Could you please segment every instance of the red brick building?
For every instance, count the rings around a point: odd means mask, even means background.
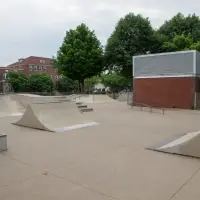
[[[12,70],[16,70],[8,67],[0,67],[0,81],[6,81],[6,75],[8,72],[8,71]],[[24,71],[23,69],[15,69],[17,70]]]
[[[43,73],[48,74],[51,76],[53,81],[55,81],[59,79],[59,75],[57,73],[56,69],[54,69],[52,63],[52,59],[48,58],[38,57],[34,56],[30,56],[30,57],[18,59],[18,61],[12,64],[8,65],[6,69],[11,70],[23,70],[24,73],[28,76],[29,76],[32,74],[39,74]]]
[[[145,104],[149,106],[171,108],[185,108],[183,109],[200,108],[200,81],[199,77],[200,73],[200,53],[196,51],[183,51],[181,52],[176,52],[157,54],[153,54],[133,57],[133,81],[134,89],[133,102],[137,104]]]

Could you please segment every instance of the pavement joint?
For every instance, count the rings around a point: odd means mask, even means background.
[[[200,167],[187,179],[181,186],[169,199],[170,200],[171,200],[185,187],[190,181],[191,179],[192,181],[193,177],[195,177],[196,174],[200,171]]]
[[[105,196],[114,200],[121,200],[117,198],[104,193],[89,187],[73,181],[69,180],[68,180],[65,178],[54,174],[50,172],[47,173],[53,176],[64,180],[68,182],[69,183],[82,187],[92,192],[97,193],[101,195]]]

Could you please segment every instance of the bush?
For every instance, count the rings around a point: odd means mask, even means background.
[[[20,71],[9,71],[8,74],[8,82],[12,85],[14,92],[26,92],[28,88],[28,79],[24,73]]]
[[[29,77],[28,86],[30,92],[52,92],[53,90],[53,82],[50,76],[46,74],[34,74]]]

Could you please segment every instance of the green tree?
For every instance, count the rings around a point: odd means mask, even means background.
[[[198,42],[193,44],[189,47],[191,48],[189,49],[194,50],[200,51],[200,42]]]
[[[180,35],[176,35],[173,39],[173,40],[169,42],[165,42],[163,46],[163,51],[168,52],[178,51],[189,50],[200,50],[200,42],[194,43],[192,39],[192,37],[188,36]]]
[[[85,79],[97,75],[102,71],[103,67],[103,52],[102,47],[94,32],[90,30],[85,24],[80,24],[75,30],[71,30],[67,31],[63,43],[60,48],[54,61],[56,67],[60,73],[74,80],[78,80],[79,86],[83,87]]]
[[[99,83],[101,83],[101,77],[99,76],[93,76],[93,77],[86,79],[85,80],[84,84],[87,91],[89,91],[89,92],[94,89],[94,86]]]
[[[178,13],[178,14],[171,18],[170,20],[166,21],[165,22],[158,30],[158,33],[169,37],[170,41],[171,40],[177,35],[184,35],[186,36],[191,35],[192,38],[194,42],[200,41],[200,18],[194,14],[192,15],[185,16],[181,13]]]
[[[27,89],[28,83],[28,79],[24,73],[20,71],[9,71],[8,74],[8,82],[12,85],[14,92],[25,92]]]
[[[28,86],[30,91],[33,92],[52,92],[53,90],[53,82],[50,76],[46,74],[33,74],[29,77]]]
[[[109,69],[114,70],[120,72],[127,77],[132,78],[132,57],[135,55],[146,54],[152,51],[152,46],[155,53],[155,45],[153,48],[152,44],[155,44],[155,41],[157,41],[157,37],[154,35],[155,33],[151,25],[149,20],[140,15],[136,15],[132,13],[130,13],[119,20],[116,26],[114,31],[108,40],[105,49],[105,61],[106,65]]]
[[[76,81],[73,80],[65,76],[61,76],[63,77],[59,79],[56,83],[56,90],[60,92],[71,92],[77,89],[77,86]]]
[[[102,83],[107,87],[109,87],[111,92],[119,92],[124,89],[130,88],[131,86],[131,84],[130,79],[128,79],[118,73],[110,73],[112,74],[103,75],[102,78]]]

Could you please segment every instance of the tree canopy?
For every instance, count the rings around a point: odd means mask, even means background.
[[[170,37],[168,38],[172,40],[176,35],[183,35],[187,36],[191,35],[192,38],[195,43],[199,41],[200,41],[200,18],[194,14],[192,15],[185,16],[181,13],[178,13],[178,14],[171,18],[170,20],[166,21],[165,22],[158,30],[158,33]]]
[[[65,76],[61,76],[63,77],[59,79],[56,83],[56,90],[60,92],[71,92],[77,89],[77,85],[75,81]]]
[[[172,40],[172,41],[165,42],[163,46],[163,51],[170,52],[176,51],[189,50],[200,50],[200,42],[194,43],[192,37],[188,36],[180,35],[176,35]]]
[[[103,50],[101,45],[94,32],[90,30],[85,24],[81,24],[74,30],[70,29],[70,30],[66,32],[66,35],[62,44],[59,50],[55,59],[55,67],[57,67],[59,72],[60,73],[74,80],[78,80],[80,83],[84,84],[84,79],[97,75],[102,71],[103,67]]]
[[[118,92],[124,89],[127,89],[131,87],[131,83],[130,80],[129,80],[118,73],[110,73],[112,74],[107,74],[102,76],[102,83],[106,86],[104,87],[109,87],[111,92]]]
[[[132,56],[136,55],[145,54],[150,51],[151,52],[153,46],[153,42],[156,40],[157,42],[157,37],[155,37],[154,32],[149,20],[140,15],[136,15],[132,13],[130,13],[119,20],[116,26],[114,31],[108,40],[105,49],[105,63],[107,63],[107,67],[113,69],[122,73],[127,77],[132,77]]]

